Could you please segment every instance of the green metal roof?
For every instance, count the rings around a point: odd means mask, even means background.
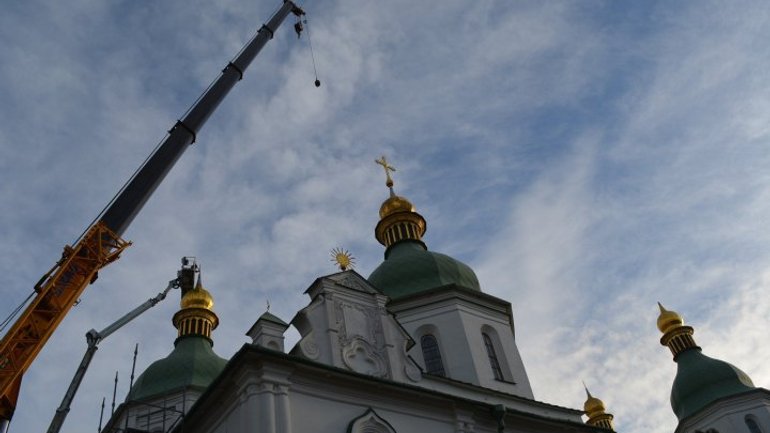
[[[463,263],[444,254],[428,251],[422,243],[413,241],[401,241],[391,246],[385,253],[385,259],[369,276],[368,281],[392,299],[406,296],[449,284],[453,284],[474,290],[480,291],[479,281],[472,269]]]
[[[275,323],[284,326],[290,326],[286,322],[271,313],[266,311],[266,312],[261,315],[258,320],[263,320]]]
[[[674,412],[680,421],[697,412],[715,400],[754,389],[751,379],[742,371],[729,363],[703,355],[698,347],[680,353],[675,360],[678,364],[676,377],[671,392],[671,404]]]
[[[198,336],[181,337],[176,341],[174,350],[165,358],[152,363],[137,379],[130,391],[127,400],[141,400],[150,398],[186,388],[196,388],[203,390],[218,376],[227,364],[227,360],[220,357],[213,352],[211,340]]]

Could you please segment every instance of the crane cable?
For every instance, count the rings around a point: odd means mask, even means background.
[[[15,317],[24,307],[36,293],[35,291],[32,291],[25,300],[16,307],[0,324],[0,333],[4,331],[8,324],[12,322]]]
[[[316,87],[320,87],[321,83],[319,79],[318,80],[318,75],[316,66],[316,62],[313,49],[310,28],[309,30],[309,25],[307,19],[305,19],[304,22],[305,23],[307,27],[308,37],[308,41],[311,52],[311,56],[314,70],[315,78],[315,85]]]
[[[313,49],[310,29],[309,28],[308,20],[306,19],[303,20],[298,16],[294,27],[299,39],[303,30],[307,30],[308,40],[309,45],[310,49],[315,78],[315,82],[314,83],[316,87],[320,87],[321,83],[318,77],[316,62]]]
[[[313,60],[313,73],[315,73],[315,87],[321,87],[321,80],[318,79],[318,70],[315,66],[315,53],[313,53],[313,41],[310,37],[310,26],[307,22],[307,19],[305,19],[305,24],[307,27],[307,42],[310,47],[310,56]]]

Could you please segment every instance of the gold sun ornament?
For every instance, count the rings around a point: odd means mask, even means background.
[[[331,250],[331,255],[332,257],[331,261],[336,263],[340,270],[345,271],[354,267],[355,263],[355,258],[345,248],[337,247]]]

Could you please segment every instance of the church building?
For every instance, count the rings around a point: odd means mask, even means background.
[[[347,268],[347,257],[341,252],[341,272],[317,278],[305,291],[309,302],[287,323],[269,312],[263,313],[246,333],[253,341],[243,346],[229,361],[212,351],[212,331],[219,325],[212,296],[203,286],[200,277],[193,289],[183,291],[179,310],[172,319],[179,335],[169,356],[153,363],[141,374],[102,432],[191,433],[394,433],[613,432],[613,416],[606,412],[604,403],[589,392],[582,411],[536,400],[516,343],[511,303],[483,292],[473,269],[452,257],[429,250],[423,239],[427,224],[409,200],[394,193],[391,169],[384,158],[378,161],[385,169],[389,195],[380,208],[374,237],[385,247],[384,260],[367,278]],[[676,433],[770,433],[770,392],[754,387],[747,375],[730,364],[704,356],[692,338],[693,330],[675,313],[661,307],[657,325],[663,335],[660,343],[671,348],[678,370],[671,394],[672,407],[679,421]],[[301,337],[292,349],[284,346],[284,333],[292,325]]]
[[[267,433],[338,432],[358,433],[455,432],[604,432],[612,430],[612,415],[605,413],[603,403],[590,395],[586,403],[588,422],[583,421],[584,411],[536,401],[516,343],[511,303],[483,292],[472,268],[450,256],[429,250],[423,240],[427,222],[408,200],[394,192],[391,168],[383,157],[379,162],[385,169],[389,195],[381,206],[374,236],[385,247],[384,260],[367,278],[347,268],[344,253],[340,272],[318,278],[307,288],[308,302],[288,323],[266,311],[247,332],[253,343],[244,345],[229,361],[218,356],[212,349],[212,331],[219,325],[212,296],[203,286],[200,277],[192,290],[183,291],[179,309],[172,321],[179,335],[169,356],[151,364],[137,379],[127,397],[101,431],[105,432]],[[293,348],[284,348],[284,333],[291,325],[299,331],[300,339]]]

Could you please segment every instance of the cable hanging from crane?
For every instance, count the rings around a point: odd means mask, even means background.
[[[321,83],[318,77],[316,62],[313,49],[311,35],[307,19],[305,19],[304,22],[307,26],[308,37],[308,41],[311,52],[311,56],[314,70],[315,77],[315,81],[314,83],[316,87],[320,87]]]
[[[309,46],[311,53],[312,62],[314,71],[315,79],[314,83],[316,87],[320,87],[321,83],[318,77],[317,68],[312,44],[311,33],[309,28],[308,19],[302,19],[302,17],[298,15],[295,22],[294,27],[296,33],[298,38],[299,39],[303,30],[307,29],[308,41]]]

